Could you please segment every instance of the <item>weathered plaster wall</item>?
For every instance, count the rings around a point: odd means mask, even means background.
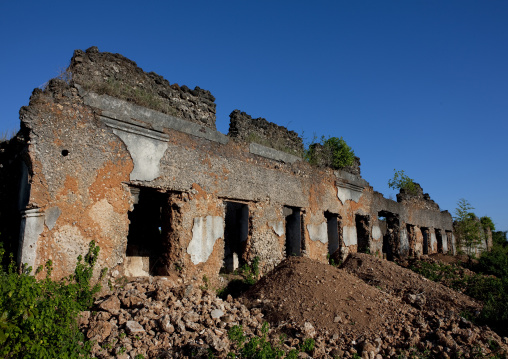
[[[29,129],[28,164],[31,190],[27,207],[37,209],[44,218],[42,221],[44,228],[38,236],[22,234],[21,248],[26,247],[30,242],[37,241],[35,257],[31,263],[35,266],[41,265],[48,259],[52,259],[57,277],[73,272],[77,256],[86,252],[90,240],[94,238],[101,248],[101,266],[113,267],[123,261],[128,227],[126,216],[129,206],[129,195],[125,185],[133,168],[131,157],[118,137],[101,125],[92,109],[84,105],[76,90],[62,81],[52,80],[44,91],[35,90],[31,98],[29,106],[20,110],[22,123]]]
[[[289,227],[301,243],[300,254],[326,262],[330,230],[340,239],[339,248],[341,258],[359,249],[358,233],[365,249],[382,256],[388,241],[396,256],[422,252],[422,237],[419,227],[451,232],[451,216],[434,205],[423,195],[416,198],[403,197],[398,203],[384,198],[357,174],[309,165],[297,156],[268,147],[283,143],[285,149],[300,150],[302,142],[297,135],[265,120],[253,120],[246,114],[234,112],[230,137],[217,133],[209,120],[212,112],[209,108],[207,116],[200,117],[200,103],[209,95],[196,91],[197,99],[183,98],[181,112],[161,112],[134,104],[99,92],[90,82],[108,83],[112,77],[129,88],[137,86],[114,69],[121,66],[149,83],[143,90],[170,89],[154,75],[145,74],[126,59],[110,54],[102,55],[93,49],[85,53],[76,51],[71,68],[77,73],[70,85],[58,80],[51,81],[45,91],[35,90],[28,107],[21,111],[23,124],[29,131],[27,164],[31,187],[27,209],[36,209],[42,220],[30,219],[25,226],[22,246],[32,248],[23,251],[23,257],[37,265],[51,258],[56,267],[55,275],[62,276],[73,271],[77,255],[83,253],[92,238],[101,246],[100,266],[111,268],[113,276],[125,274],[137,275],[181,273],[191,278],[217,274],[223,265],[225,249],[226,201],[236,201],[247,205],[249,227],[240,260],[246,263],[258,256],[264,271],[271,269],[287,255],[287,212],[298,213],[301,229]],[[136,221],[128,218],[135,210],[140,191],[149,188],[157,206],[155,213],[161,223],[150,229],[156,232],[155,243],[147,250],[137,248],[144,243],[136,243],[127,257],[128,238]],[[393,218],[384,234],[379,219],[381,212]],[[266,143],[254,144],[251,136],[262,128]],[[330,228],[327,221],[331,215],[338,219],[337,229]],[[410,244],[406,224],[414,225],[414,239]],[[367,219],[359,233],[356,214]],[[437,250],[433,240],[430,251]]]

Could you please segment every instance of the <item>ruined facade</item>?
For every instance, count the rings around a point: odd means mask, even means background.
[[[28,105],[20,110],[21,130],[7,157],[11,171],[15,171],[17,187],[8,191],[12,196],[6,199],[21,215],[9,225],[19,231],[18,261],[36,267],[49,259],[53,261],[56,277],[72,273],[78,255],[85,252],[90,240],[95,240],[101,248],[99,267],[108,267],[112,276],[167,275],[174,271],[199,278],[204,274],[212,276],[222,270],[230,271],[258,256],[263,271],[268,271],[288,255],[306,256],[327,263],[329,255],[341,259],[350,252],[365,251],[389,259],[438,252],[453,252],[455,247],[451,216],[420,191],[415,195],[399,195],[397,202],[383,197],[360,176],[359,158],[351,169],[336,170],[323,166],[310,165],[302,159],[303,141],[296,133],[262,119],[254,119],[239,111],[233,111],[228,136],[215,130],[215,98],[208,91],[178,86],[153,73],[145,73],[133,62],[117,54],[101,53],[94,47],[86,51],[76,50],[68,70],[72,75],[71,81],[51,80],[44,90],[35,89]]]

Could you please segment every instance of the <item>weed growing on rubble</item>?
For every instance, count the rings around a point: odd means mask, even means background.
[[[242,293],[246,291],[253,285],[257,282],[260,274],[260,270],[259,265],[260,259],[256,256],[252,261],[250,265],[244,264],[239,270],[235,270],[234,274],[243,276],[243,280],[235,279],[229,282],[227,286],[218,290],[216,295],[222,299],[226,299],[228,295],[232,295],[234,297],[238,297]]]
[[[299,357],[298,354],[302,352],[310,352],[314,349],[315,343],[314,339],[310,338],[305,339],[298,349],[293,349],[286,353],[281,349],[276,346],[273,346],[268,339],[269,326],[268,322],[264,322],[261,329],[261,336],[254,336],[249,339],[246,337],[241,326],[233,326],[228,332],[228,338],[233,342],[237,352],[232,352],[228,353],[227,357],[232,359],[237,358],[264,359],[279,359],[283,358],[288,359],[295,359]]]
[[[35,274],[39,274],[45,269],[46,275],[44,279],[38,280],[31,274],[32,268],[23,267],[19,274],[12,257],[9,266],[0,268],[0,358],[84,358],[89,357],[92,343],[85,340],[84,336],[77,327],[77,317],[81,311],[88,309],[93,304],[94,295],[101,289],[99,284],[91,286],[90,282],[99,251],[93,240],[85,257],[79,257],[74,274],[60,281],[51,281],[52,264],[50,260],[36,270]],[[1,257],[4,251],[0,250]]]

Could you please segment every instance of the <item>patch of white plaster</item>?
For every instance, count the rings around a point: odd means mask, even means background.
[[[269,222],[269,224],[272,228],[273,230],[279,237],[284,235],[285,231],[284,224],[282,221],[277,221],[279,222]]]
[[[338,198],[342,203],[343,204],[348,200],[352,200],[357,203],[360,199],[362,195],[362,192],[355,191],[348,188],[341,187],[337,187],[337,194]]]
[[[328,243],[328,239],[327,226],[326,222],[323,222],[323,223],[319,225],[315,225],[309,224],[307,225],[307,229],[309,233],[309,236],[312,241],[319,241],[325,244]]]
[[[194,218],[194,222],[192,231],[193,235],[192,239],[187,249],[187,253],[191,255],[191,261],[195,264],[207,261],[213,250],[214,245],[217,239],[224,237],[224,221],[222,217],[218,216],[208,216],[206,217],[202,217]]]
[[[62,212],[58,206],[55,206],[50,208],[45,211],[45,223],[49,230],[52,230],[55,225],[57,220]]]
[[[164,142],[157,139],[147,137],[137,134],[117,129],[112,131],[121,138],[124,143],[125,143],[134,163],[134,168],[130,175],[130,180],[151,181],[159,176],[159,167],[161,159],[168,146],[167,142]]]
[[[354,226],[347,226],[343,227],[343,239],[345,246],[357,245],[357,234],[356,227]]]
[[[382,237],[382,233],[380,227],[377,225],[373,225],[372,230],[372,237],[374,240],[378,240]]]
[[[429,249],[429,253],[435,253],[437,248],[437,240],[436,236],[434,232],[431,232],[431,245]]]

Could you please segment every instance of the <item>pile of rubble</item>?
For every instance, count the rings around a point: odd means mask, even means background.
[[[486,327],[478,327],[459,315],[465,307],[478,308],[478,304],[461,295],[450,302],[449,307],[443,307],[443,303],[432,299],[432,287],[441,285],[427,281],[423,293],[413,293],[409,291],[391,290],[387,283],[373,273],[389,273],[394,284],[405,280],[408,288],[419,283],[412,280],[406,269],[370,256],[355,255],[346,270],[298,257],[289,258],[264,277],[240,298],[234,299],[230,296],[225,300],[218,298],[214,291],[192,284],[175,286],[175,282],[165,278],[147,278],[128,283],[111,294],[98,300],[93,312],[82,312],[80,327],[87,337],[95,341],[93,352],[97,358],[185,358],[210,357],[225,358],[229,352],[235,350],[235,344],[228,339],[228,330],[237,325],[241,325],[247,337],[262,336],[261,326],[265,320],[271,323],[268,338],[272,343],[287,352],[292,349],[298,349],[305,338],[314,338],[315,346],[311,353],[300,353],[299,357],[327,358],[352,357],[373,358],[421,356],[447,358],[459,355],[469,358],[508,351],[507,342]],[[366,270],[378,286],[368,285],[351,272]],[[443,288],[435,288],[441,294]],[[417,276],[417,280],[426,281]]]

